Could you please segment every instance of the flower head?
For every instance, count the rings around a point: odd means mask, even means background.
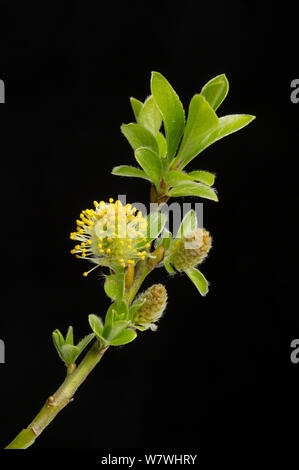
[[[199,264],[203,262],[207,255],[211,247],[212,240],[209,232],[204,229],[200,228],[192,232],[181,238],[176,239],[173,244],[170,255],[169,256],[169,260],[174,267],[179,271],[184,271]]]
[[[149,329],[155,330],[158,328],[155,324],[161,317],[166,307],[167,301],[167,292],[165,288],[162,284],[155,284],[149,288],[143,293],[139,295],[134,303],[138,303],[144,301],[143,305],[137,310],[134,316],[133,322],[138,329],[139,325],[142,329]]]
[[[71,233],[70,238],[78,242],[70,252],[80,258],[87,259],[96,264],[95,268],[99,266],[108,266],[116,272],[122,271],[127,265],[134,265],[138,260],[143,260],[151,254],[147,251],[150,245],[147,241],[147,222],[140,211],[128,204],[124,206],[118,199],[115,203],[111,197],[108,203],[94,201],[94,209],[89,209],[83,210],[77,222],[77,226],[76,231]],[[86,276],[91,270],[83,274]]]

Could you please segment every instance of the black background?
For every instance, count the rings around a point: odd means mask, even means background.
[[[77,215],[94,201],[126,193],[128,201],[148,202],[149,187],[142,181],[111,176],[111,167],[121,164],[134,164],[133,154],[119,129],[121,123],[133,121],[129,96],[144,100],[149,93],[150,72],[157,69],[170,81],[187,109],[190,98],[212,77],[225,72],[230,82],[230,93],[218,114],[246,113],[258,116],[249,127],[209,148],[187,168],[214,171],[220,202],[204,201],[204,225],[213,235],[213,248],[202,269],[210,283],[210,293],[202,299],[186,276],[172,278],[158,269],[146,283],[163,282],[169,291],[169,306],[156,333],[146,332],[126,347],[111,348],[69,405],[36,441],[35,449],[69,449],[158,448],[163,449],[290,448],[298,446],[298,388],[299,366],[290,362],[290,341],[299,337],[297,300],[298,136],[299,105],[290,103],[291,81],[298,76],[298,14],[292,1],[275,6],[272,2],[226,2],[221,4],[199,2],[119,3],[81,2],[11,3],[3,1],[0,76],[6,84],[6,104],[0,107],[1,131],[1,252],[2,280],[0,337],[6,344],[6,365],[0,365],[1,392],[0,409],[0,445],[5,445],[26,425],[63,380],[65,370],[52,345],[51,331],[73,325],[77,340],[88,332],[87,314],[103,315],[110,303],[96,274],[83,278],[87,265],[68,254],[73,245],[69,239]]]

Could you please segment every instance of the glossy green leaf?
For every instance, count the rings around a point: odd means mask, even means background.
[[[204,276],[198,269],[194,268],[189,268],[189,269],[185,271],[185,272],[196,287],[202,296],[206,295],[208,291],[208,282]]]
[[[88,317],[89,323],[92,330],[93,330],[97,337],[101,337],[104,327],[102,320],[97,316],[93,314],[90,314]]]
[[[136,332],[131,329],[126,329],[122,331],[114,338],[115,339],[110,340],[110,345],[115,346],[117,346],[129,343],[135,339],[137,335]]]
[[[184,162],[192,160],[199,152],[202,140],[218,126],[218,118],[212,107],[209,104],[203,96],[195,94],[190,103],[185,131],[178,153],[173,164],[173,168],[183,168]]]
[[[150,148],[140,147],[135,152],[135,158],[146,174],[155,185],[158,186],[162,176],[163,169],[161,161],[157,153],[153,152]]]
[[[113,324],[112,328],[106,329],[106,325],[103,332],[104,339],[105,338],[110,344],[110,341],[114,339],[122,330],[128,326],[128,321],[115,321],[117,322],[113,322]]]
[[[162,231],[166,221],[166,218],[164,214],[160,212],[151,212],[147,217],[147,240],[152,240],[158,237],[161,232]]]
[[[136,177],[145,179],[149,181],[151,181],[149,177],[145,174],[145,172],[138,168],[126,165],[123,165],[119,166],[113,167],[112,174],[120,176],[132,177]]]
[[[215,179],[215,175],[209,172],[203,171],[195,171],[188,173],[178,170],[169,170],[165,176],[165,180],[168,186],[176,186],[183,183],[191,181],[198,181],[209,186],[213,185]]]
[[[106,280],[104,285],[104,289],[106,293],[111,299],[116,300],[120,300],[122,299],[124,294],[125,280],[125,274],[123,273],[117,273],[119,274],[106,275]]]
[[[166,157],[167,151],[167,145],[166,140],[164,136],[161,132],[158,132],[157,136],[156,134],[156,138],[158,143],[159,150],[159,154],[160,158],[164,159]]]
[[[161,126],[162,121],[162,117],[153,96],[151,94],[144,103],[139,113],[138,118],[138,123],[147,129],[155,136],[156,136]]]
[[[211,186],[214,184],[215,180],[215,174],[205,171],[193,171],[189,173],[188,172],[188,176],[192,178],[192,179],[200,182],[209,186]]]
[[[60,347],[61,346],[65,343],[65,342],[64,338],[60,331],[57,328],[52,334],[53,341],[55,346],[58,351]]]
[[[218,126],[208,135],[201,141],[197,154],[201,153],[205,149],[215,142],[241,129],[247,125],[253,120],[255,119],[255,116],[249,115],[241,115],[228,115],[220,118]],[[183,164],[180,168],[184,168],[195,156],[185,159]]]
[[[175,270],[170,263],[167,257],[164,260],[164,264],[165,268],[169,274],[175,274],[176,272]]]
[[[133,110],[133,111],[136,121],[138,121],[138,117],[143,105],[143,103],[139,100],[133,97],[131,97],[130,100],[131,106]]]
[[[168,191],[168,196],[173,197],[189,196],[193,196],[200,197],[216,201],[219,201],[215,191],[211,188],[200,183],[191,182],[189,183],[184,183],[174,187]]]
[[[86,336],[78,343],[76,347],[82,352],[93,339],[94,339],[95,335],[96,334],[92,333]]]
[[[172,241],[172,235],[170,231],[167,230],[169,229],[164,228],[162,235],[162,243],[165,250],[166,252],[169,249]]]
[[[151,91],[154,98],[161,113],[164,125],[167,144],[167,158],[168,162],[171,162],[175,154],[184,131],[185,121],[185,115],[183,107],[178,96],[164,76],[157,72],[152,72],[151,83]]]
[[[186,213],[181,223],[175,238],[181,238],[196,230],[197,228],[197,219],[196,212],[192,209]]]
[[[208,102],[212,108],[216,111],[223,101],[228,93],[229,87],[228,81],[224,73],[215,77],[205,84],[200,93]]]
[[[151,132],[145,128],[138,124],[132,123],[128,124],[123,124],[120,129],[127,139],[134,150],[140,147],[147,147],[154,151],[154,152],[159,153],[159,149],[157,141]]]
[[[71,325],[68,329],[66,336],[65,342],[68,344],[69,344],[73,345],[74,343],[73,332],[73,328]]]
[[[73,345],[67,343],[61,346],[61,355],[67,367],[71,364],[75,362],[80,353],[81,352],[79,348]]]

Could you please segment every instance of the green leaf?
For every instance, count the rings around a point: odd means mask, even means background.
[[[156,136],[161,126],[162,121],[162,117],[158,107],[152,95],[150,95],[144,103],[139,113],[138,118],[138,123],[147,129],[155,136]]]
[[[73,328],[71,325],[68,329],[65,341],[67,344],[71,344],[72,346],[74,343],[73,332]]]
[[[136,338],[137,335],[136,332],[131,329],[126,329],[122,331],[112,340],[110,340],[110,345],[115,346],[126,344],[132,341]]]
[[[151,181],[149,177],[141,169],[126,165],[123,165],[119,166],[113,167],[112,174],[120,176],[132,177],[136,177],[145,179],[149,181]]]
[[[135,152],[135,157],[137,161],[143,169],[146,174],[155,185],[159,187],[160,180],[162,176],[163,169],[161,161],[157,153],[153,152],[150,148],[140,147]]]
[[[211,186],[214,184],[215,180],[215,174],[205,171],[193,171],[189,173],[188,172],[188,176],[192,178],[192,179],[200,182],[209,186]]]
[[[143,103],[139,100],[133,97],[131,97],[130,100],[131,106],[133,110],[133,111],[136,121],[138,121],[138,117],[143,105]]]
[[[178,167],[183,168],[185,162],[189,162],[191,160],[198,154],[202,140],[218,126],[218,118],[213,109],[202,95],[194,95],[190,102],[188,116],[184,135],[179,150],[174,162],[173,167]]]
[[[76,347],[82,352],[92,340],[93,338],[94,340],[95,335],[96,334],[92,333],[86,336],[78,343]]]
[[[166,173],[165,180],[168,186],[176,186],[183,183],[190,181],[199,181],[209,186],[213,184],[215,179],[215,175],[211,173],[204,171],[195,171],[188,173],[178,170],[171,170]]]
[[[157,153],[159,152],[158,144],[155,138],[151,132],[145,128],[138,124],[132,123],[128,124],[124,124],[121,126],[121,130],[129,142],[132,147],[134,151],[140,147],[147,147]]]
[[[216,111],[223,101],[228,93],[229,87],[228,81],[224,73],[215,77],[205,84],[200,93],[208,102],[212,108]]]
[[[115,310],[115,320],[119,320],[123,318],[127,318],[129,313],[128,308],[127,302],[123,300],[121,301],[114,302],[112,305]]]
[[[159,150],[159,154],[160,158],[164,159],[166,157],[167,151],[167,145],[166,140],[164,136],[161,132],[158,132],[157,136],[156,134],[157,143],[158,141]]]
[[[152,72],[151,83],[151,91],[154,98],[161,113],[164,125],[167,144],[167,161],[170,163],[173,159],[184,131],[185,121],[185,115],[183,107],[178,96],[169,83],[159,72]]]
[[[128,326],[128,321],[115,321],[117,322],[113,322],[113,324],[112,328],[108,330],[108,327],[106,331],[106,326],[105,326],[103,334],[104,338],[110,343],[110,341],[114,339],[122,330]]]
[[[158,237],[158,236],[161,232],[165,224],[166,220],[166,216],[160,212],[153,212],[147,215],[147,240],[149,241],[154,239]]]
[[[172,241],[172,235],[170,231],[164,227],[164,229],[162,235],[162,243],[165,250],[166,252],[169,249]]]
[[[176,238],[181,238],[194,231],[197,229],[197,219],[196,212],[192,209],[188,212],[187,212],[182,221],[176,235]]]
[[[194,268],[190,268],[187,270],[185,272],[196,287],[202,296],[206,295],[208,291],[208,282],[201,272],[197,269],[193,267]]]
[[[93,314],[90,314],[88,317],[89,323],[91,328],[94,332],[98,338],[102,336],[102,334],[104,327],[102,320],[97,316]]]
[[[65,361],[66,366],[68,366],[76,361],[76,360],[80,353],[81,352],[79,348],[73,345],[69,344],[64,344],[61,348],[61,355],[63,358],[64,363]]]
[[[231,134],[241,129],[247,125],[253,120],[255,119],[255,116],[249,115],[244,115],[240,114],[238,115],[228,115],[220,118],[218,126],[208,135],[201,141],[200,145],[197,150],[197,154],[201,153],[204,150],[212,144],[226,136]],[[180,168],[184,168],[195,156],[189,158],[185,160],[183,164]]]
[[[199,183],[189,182],[191,183],[184,183],[174,187],[168,191],[168,196],[172,197],[189,196],[193,196],[200,197],[216,201],[219,201],[215,191],[211,188]]]
[[[175,274],[176,272],[175,270],[170,263],[167,257],[165,258],[164,259],[164,264],[165,268],[169,274]]]
[[[55,346],[57,350],[58,352],[60,348],[65,342],[64,338],[60,331],[57,328],[52,334],[53,341]]]
[[[106,276],[106,280],[104,285],[104,289],[106,293],[111,299],[116,300],[120,300],[122,299],[124,294],[125,280],[125,274],[123,273],[117,273],[119,274],[108,275]]]

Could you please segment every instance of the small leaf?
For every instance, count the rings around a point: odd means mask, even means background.
[[[208,282],[202,273],[197,269],[193,267],[194,268],[190,268],[187,270],[185,272],[194,284],[202,296],[206,295],[208,291]]]
[[[178,170],[171,170],[166,173],[165,180],[168,186],[176,186],[183,183],[190,181],[198,181],[209,186],[213,184],[215,179],[215,175],[209,172],[203,171],[195,171],[188,173]]]
[[[241,115],[228,115],[220,118],[218,126],[209,134],[201,141],[200,145],[197,149],[197,154],[201,153],[204,150],[212,144],[226,136],[231,134],[241,129],[247,125],[253,120],[255,119],[255,116],[249,115]],[[195,155],[186,159],[180,167],[182,169],[197,155]]]
[[[190,102],[186,126],[183,138],[177,155],[173,164],[173,169],[178,167],[182,168],[185,166],[185,162],[189,162],[198,154],[202,140],[214,130],[218,125],[218,118],[213,109],[202,95],[194,95]]]
[[[98,337],[102,336],[102,334],[104,327],[102,320],[97,316],[93,314],[90,314],[88,317],[89,323],[92,329],[96,335]]]
[[[184,131],[185,121],[185,115],[183,107],[178,96],[164,76],[157,72],[152,72],[151,83],[151,91],[154,98],[161,113],[164,125],[167,144],[167,161],[171,162],[175,154]]]
[[[61,354],[65,363],[67,367],[71,364],[75,362],[81,351],[80,352],[79,348],[73,345],[69,344],[64,344],[61,348]]]
[[[172,235],[170,231],[164,227],[164,229],[162,235],[162,243],[165,250],[166,252],[169,249],[172,241]]]
[[[159,212],[151,212],[147,217],[147,241],[150,241],[158,237],[161,232],[162,231],[166,221],[166,217],[163,213]]]
[[[126,329],[122,331],[114,338],[114,339],[110,341],[110,345],[115,346],[126,344],[132,341],[136,338],[137,335],[136,332],[131,329]]]
[[[139,113],[138,118],[138,123],[147,129],[155,136],[156,136],[161,126],[162,121],[162,117],[153,96],[151,94],[144,103]]]
[[[223,101],[228,93],[229,87],[228,81],[224,73],[215,77],[205,84],[200,93],[208,102],[212,108],[216,111]]]
[[[55,346],[58,351],[59,349],[65,342],[64,338],[60,331],[57,328],[52,334],[53,341]]]
[[[123,329],[127,327],[129,323],[126,321],[116,321],[118,322],[113,322],[113,324],[112,328],[108,331],[108,328],[106,331],[106,326],[105,326],[103,334],[104,338],[110,343],[110,341],[114,339]]]
[[[165,258],[164,259],[164,264],[165,268],[169,274],[175,274],[176,272],[175,270],[170,263],[167,257]]]
[[[149,181],[151,181],[149,177],[141,169],[126,165],[123,165],[119,166],[113,167],[112,174],[120,176],[132,177],[136,177],[145,179]]]
[[[157,143],[158,141],[159,150],[159,154],[160,158],[164,159],[166,157],[167,151],[167,145],[166,140],[164,136],[161,132],[158,132],[157,136],[156,134]]]
[[[106,280],[104,285],[104,289],[106,293],[111,299],[116,300],[120,300],[122,299],[124,294],[125,280],[125,274],[123,273],[119,273],[117,274],[109,275],[106,276]]]
[[[139,100],[133,97],[131,97],[130,100],[131,106],[133,110],[133,111],[136,121],[138,121],[138,117],[143,105],[143,103]]]
[[[195,196],[213,200],[218,202],[218,198],[215,191],[211,188],[204,185],[200,183],[196,183],[190,182],[191,183],[186,183],[178,185],[179,186],[174,187],[168,191],[168,196],[174,197],[187,196]]]
[[[137,161],[143,169],[146,174],[155,185],[158,187],[162,176],[163,169],[161,161],[157,153],[153,152],[150,148],[140,147],[135,152],[135,157]]]
[[[212,173],[205,171],[193,171],[189,173],[188,172],[188,176],[192,178],[192,179],[200,182],[209,186],[212,186],[214,183],[215,179],[215,175]]]
[[[73,332],[73,328],[71,325],[68,329],[65,341],[67,344],[71,344],[72,346],[74,343]]]
[[[92,333],[83,338],[76,346],[80,351],[80,354],[83,351],[92,340],[95,336],[95,335],[96,334]]]
[[[181,238],[194,231],[197,229],[197,218],[196,213],[194,210],[190,210],[190,211],[186,213],[181,223],[175,238]]]
[[[124,124],[121,126],[121,130],[129,142],[132,147],[134,151],[140,147],[147,147],[157,153],[159,152],[158,144],[155,138],[152,133],[140,125],[133,123],[128,124]]]
[[[128,306],[126,302],[127,301],[121,300],[123,301],[119,301],[115,302],[112,304],[114,309],[115,309],[115,320],[119,319],[119,317],[124,315],[124,319],[128,317]]]

